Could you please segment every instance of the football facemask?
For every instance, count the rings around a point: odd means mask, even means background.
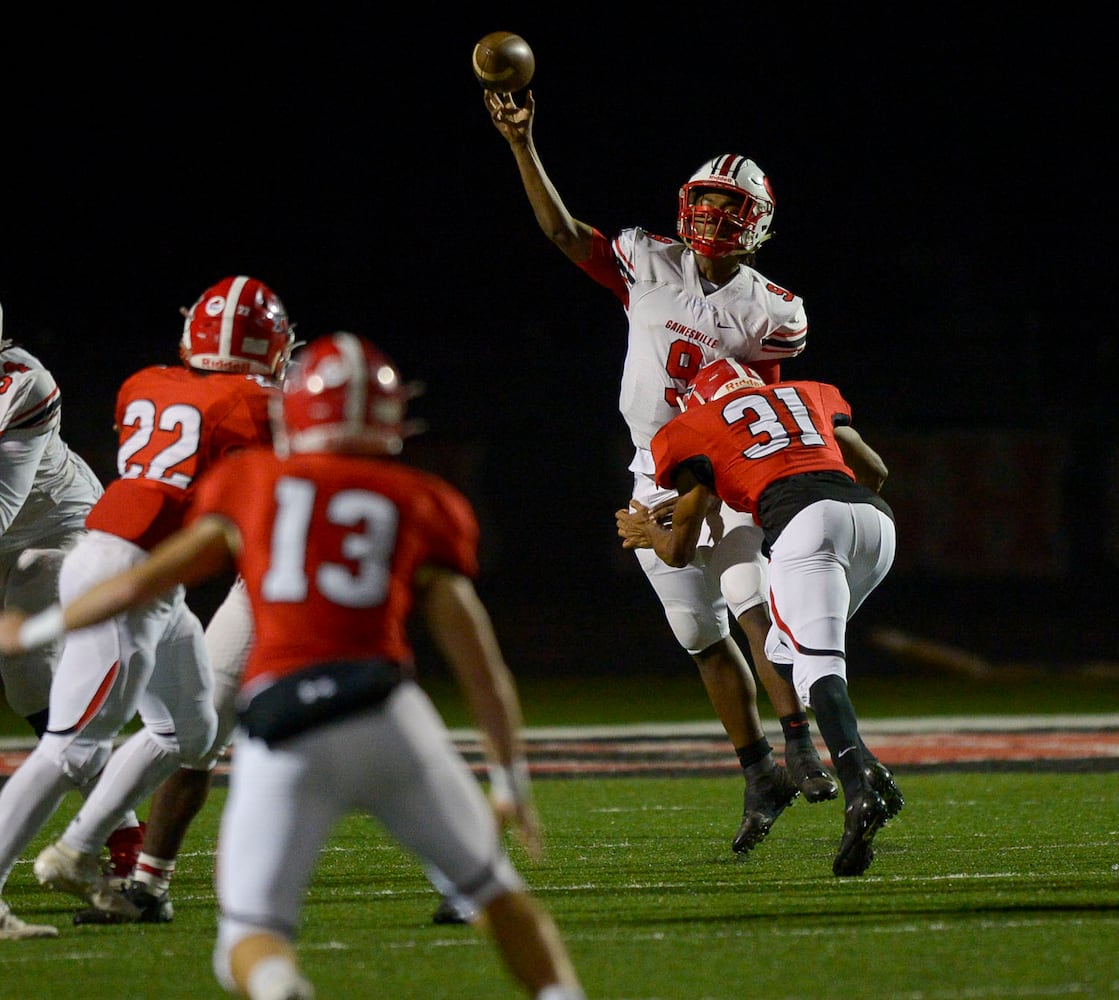
[[[756,163],[744,157],[733,154],[723,154],[702,165],[679,190],[677,232],[681,239],[698,254],[710,257],[721,257],[733,254],[751,255],[770,237],[775,201],[768,178]],[[733,201],[721,207],[703,204],[700,197],[703,192],[715,192],[732,197]]]

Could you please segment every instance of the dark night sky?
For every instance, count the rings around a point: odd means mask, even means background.
[[[799,4],[774,12],[679,7],[676,15],[546,17],[512,6],[448,20],[421,8],[413,28],[373,28],[369,23],[230,15],[152,27],[123,20],[30,24],[3,39],[3,198],[0,291],[7,335],[22,340],[54,368],[66,396],[66,437],[98,462],[110,438],[112,398],[123,376],[144,364],[174,360],[181,307],[226,273],[249,272],[273,285],[306,337],[344,327],[370,335],[429,390],[414,408],[433,425],[424,450],[465,443],[478,462],[460,476],[501,545],[548,545],[573,577],[614,558],[612,510],[627,496],[625,433],[614,406],[625,337],[620,307],[564,260],[536,228],[505,144],[490,124],[468,64],[473,41],[497,27],[522,33],[536,51],[537,147],[572,213],[610,234],[629,224],[672,234],[677,186],[708,156],[731,151],[750,155],[769,173],[776,192],[775,240],[761,252],[759,270],[805,297],[811,328],[808,351],[785,374],[837,382],[866,426],[1062,426],[1103,416],[1116,431],[1113,403],[1063,401],[1051,383],[1079,373],[1089,393],[1111,392],[1117,370],[1112,335],[1091,291],[1113,283],[1111,241],[1102,240],[1115,179],[1104,153],[1114,87],[1105,86],[1104,24],[1015,13],[1004,22],[951,7]]]

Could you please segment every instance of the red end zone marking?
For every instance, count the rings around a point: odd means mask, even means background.
[[[905,733],[874,731],[868,726],[863,735],[872,750],[891,767],[905,767],[1094,761],[1103,767],[1119,767],[1119,728],[1089,729],[986,730],[970,729]],[[665,736],[627,736],[621,729],[618,736],[543,738],[527,734],[526,743],[531,773],[538,777],[675,775],[736,774],[740,768],[727,740],[706,733],[691,735],[667,732]],[[479,741],[458,731],[454,741],[477,775],[484,775],[484,758]],[[25,743],[0,751],[0,779],[11,774],[26,757],[29,748]],[[779,758],[782,750],[779,733],[769,735]],[[826,748],[817,740],[817,747],[825,763],[829,760]],[[215,773],[228,774],[229,763],[220,763]]]

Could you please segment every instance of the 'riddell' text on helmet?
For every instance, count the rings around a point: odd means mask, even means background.
[[[766,383],[754,369],[729,358],[724,358],[704,365],[689,384],[680,400],[680,408],[685,411],[716,400],[732,393],[748,388],[762,388]]]
[[[338,332],[318,338],[299,350],[284,381],[280,412],[274,415],[273,425],[277,452],[355,451],[398,454],[409,429],[404,419],[411,388],[402,383],[397,367],[372,343],[350,332]]]
[[[294,335],[286,310],[277,295],[264,282],[241,275],[226,278],[206,290],[186,314],[180,346],[180,353],[186,366],[200,371],[254,374],[276,379],[281,376],[294,342]]]
[[[723,154],[703,164],[679,190],[677,232],[681,239],[698,254],[710,257],[721,257],[733,254],[752,255],[769,237],[773,218],[775,201],[769,180],[760,167],[750,159],[734,154]],[[716,192],[730,196],[734,199],[723,208],[697,203],[702,192]]]

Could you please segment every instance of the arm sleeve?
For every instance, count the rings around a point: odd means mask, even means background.
[[[610,290],[624,305],[628,303],[629,287],[622,274],[611,243],[599,230],[593,229],[592,247],[590,257],[576,264],[581,270],[599,284]]]
[[[780,381],[780,362],[776,360],[760,360],[747,362],[757,373],[767,385]]]
[[[32,488],[37,470],[49,439],[47,435],[37,433],[27,438],[8,431],[3,438],[3,446],[0,450],[0,535],[6,532],[25,503]]]

